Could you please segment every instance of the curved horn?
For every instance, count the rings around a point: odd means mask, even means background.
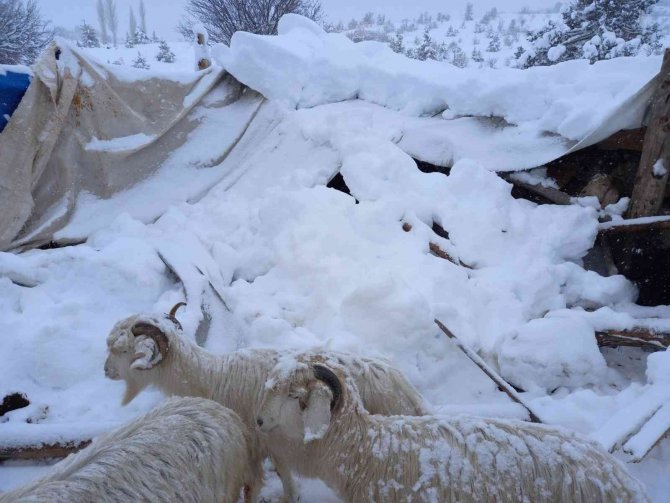
[[[180,302],[176,304],[172,307],[172,308],[167,315],[168,319],[170,319],[180,330],[184,330],[181,324],[176,317],[176,313],[180,307],[188,305],[185,303],[187,302]]]
[[[139,322],[133,326],[131,330],[134,336],[144,335],[149,337],[154,340],[163,359],[167,355],[169,348],[169,341],[167,335],[157,327],[149,323]]]
[[[331,412],[340,408],[342,404],[342,385],[340,380],[333,371],[326,367],[315,363],[312,367],[315,378],[323,382],[328,386],[332,393],[333,397],[331,401],[330,408]]]

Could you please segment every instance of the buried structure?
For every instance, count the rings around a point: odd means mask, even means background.
[[[665,349],[669,341],[667,251],[668,58],[643,58],[625,58],[597,63],[575,62],[527,70],[456,70],[448,65],[411,61],[375,45],[349,43],[291,15],[282,20],[278,37],[236,33],[229,47],[213,47],[213,66],[198,72],[164,74],[104,65],[69,45],[52,46],[34,68],[31,85],[0,138],[0,262],[4,331],[16,335],[0,339],[0,394],[23,393],[30,403],[2,415],[0,452],[4,458],[30,457],[42,447],[73,449],[115,424],[146,409],[154,395],[128,409],[119,407],[119,390],[102,376],[105,335],[116,321],[139,311],[163,312],[180,300],[188,301],[181,320],[185,332],[214,353],[250,347],[307,347],[332,344],[332,348],[387,356],[440,412],[528,418],[528,412],[503,393],[433,324],[435,318],[512,387],[543,421],[578,429],[645,466],[669,464],[662,449],[645,457],[668,428]],[[644,481],[660,494],[665,482],[652,478]],[[636,347],[599,352],[598,346]]]

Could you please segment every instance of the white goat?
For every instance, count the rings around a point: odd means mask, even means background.
[[[167,316],[132,316],[116,324],[107,338],[109,354],[104,368],[108,378],[125,381],[127,387],[122,403],[127,404],[147,386],[153,384],[168,395],[197,396],[212,399],[237,412],[248,426],[255,431],[257,414],[268,375],[281,356],[291,352],[280,353],[274,350],[244,350],[222,355],[215,355],[182,337],[181,326],[174,316],[178,303]],[[416,390],[409,384],[401,373],[383,361],[356,357],[342,353],[310,354],[315,358],[332,358],[349,369],[361,390],[365,405],[371,413],[419,415],[424,413],[423,400]],[[283,484],[285,501],[296,501],[296,490],[289,470],[283,463],[283,453],[271,451],[263,439],[259,438],[261,457],[270,456]]]
[[[362,407],[356,386],[344,367],[332,362],[322,363],[303,359],[290,368],[285,364],[273,371],[257,420],[273,446],[293,453],[291,467],[305,476],[322,479],[348,502],[372,501],[377,502],[585,502],[644,502],[648,499],[641,484],[629,475],[623,466],[594,443],[563,429],[518,421],[466,417],[406,416],[387,417],[371,415]]]
[[[145,415],[114,431],[95,439],[90,446],[55,465],[46,476],[24,487],[0,496],[0,502],[66,502],[70,503],[136,501],[237,503],[242,488],[245,487],[245,502],[257,496],[262,480],[262,468],[255,453],[255,440],[237,414],[215,402],[200,398],[171,398]]]

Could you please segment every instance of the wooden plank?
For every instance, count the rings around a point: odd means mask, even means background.
[[[631,437],[623,446],[624,452],[631,454],[633,463],[641,461],[668,432],[670,429],[670,403],[665,403],[641,428],[638,433]]]
[[[670,333],[664,332],[656,332],[649,328],[639,327],[631,329],[621,330],[615,329],[600,331],[596,331],[596,339],[599,346],[604,347],[621,346],[642,347],[657,351],[662,351],[666,349],[670,346]]]
[[[627,219],[621,222],[608,222],[605,224],[601,224],[599,232],[600,235],[606,235],[626,233],[635,233],[670,230],[670,216],[662,218],[655,218],[645,217],[634,219]]]
[[[500,376],[477,354],[463,343],[439,320],[435,319],[434,321],[437,325],[450,339],[454,341],[461,351],[474,363],[504,392],[515,402],[521,405],[528,413],[531,422],[538,423],[543,423],[540,419],[523,400],[512,386],[508,383]]]
[[[605,150],[628,150],[641,152],[643,150],[644,138],[646,131],[646,127],[628,130],[620,130],[597,144],[598,148]]]
[[[48,444],[37,446],[0,447],[0,461],[9,460],[36,460],[54,458],[63,458],[70,454],[78,451],[88,446],[92,440],[85,440],[81,441],[77,441]]]
[[[651,115],[644,139],[644,146],[634,185],[628,217],[632,218],[655,215],[657,214],[662,204],[668,180],[668,174],[670,170],[670,49],[666,49],[664,56],[657,89],[651,102]],[[665,166],[664,173],[660,174],[653,168],[660,161]]]
[[[529,183],[519,180],[512,176],[505,174],[498,174],[504,179],[513,185],[537,195],[551,203],[562,205],[566,205],[571,204],[572,200],[571,196],[557,189]]]

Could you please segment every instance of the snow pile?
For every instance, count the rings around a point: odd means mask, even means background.
[[[279,36],[262,36],[239,31],[232,38],[229,50],[218,50],[219,62],[239,80],[271,99],[283,101],[292,107],[304,108],[326,103],[359,98],[413,115],[433,115],[448,109],[450,116],[496,116],[521,127],[558,134],[572,140],[579,140],[601,125],[606,117],[652,78],[660,67],[660,57],[621,58],[589,65],[587,61],[571,61],[550,67],[537,67],[525,71],[510,69],[460,69],[443,62],[410,60],[393,52],[384,44],[373,42],[354,43],[342,34],[328,34],[311,21],[293,15],[279,25]],[[638,123],[621,124],[619,128],[636,127]]]
[[[595,343],[594,329],[583,319],[555,318],[545,318],[533,320],[518,330],[516,334],[503,343],[499,358],[499,363],[501,371],[511,383],[525,390],[532,390],[540,388],[546,391],[551,391],[562,386],[573,388],[590,384],[597,384],[604,376],[606,365],[603,357]]]

